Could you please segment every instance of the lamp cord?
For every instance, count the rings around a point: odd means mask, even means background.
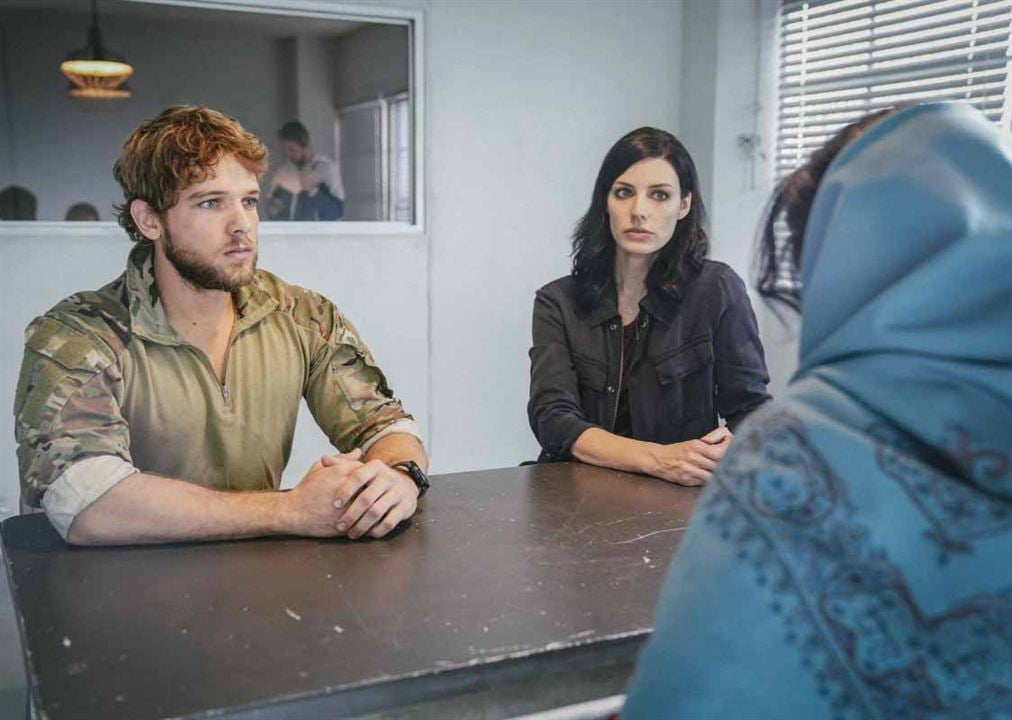
[[[12,113],[13,111],[12,92],[10,79],[7,35],[5,23],[0,22],[0,77],[2,77],[4,97],[4,117],[6,128],[7,154],[10,164],[13,182],[17,180],[18,165],[15,151],[13,121]]]

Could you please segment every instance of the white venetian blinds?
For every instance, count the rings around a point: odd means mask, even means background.
[[[776,176],[780,178],[804,162],[807,156],[840,128],[871,111],[901,103],[959,99],[974,104],[992,120],[1008,126],[1012,117],[1012,53],[1012,0],[782,0],[780,24]]]

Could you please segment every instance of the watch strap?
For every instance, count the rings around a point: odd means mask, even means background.
[[[413,460],[403,460],[388,465],[392,468],[401,470],[408,474],[418,489],[418,497],[419,499],[425,495],[430,486],[427,475]]]

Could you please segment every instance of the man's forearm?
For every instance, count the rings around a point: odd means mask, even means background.
[[[78,514],[69,527],[68,540],[71,544],[91,545],[131,544],[252,537],[289,532],[286,514],[286,494],[274,491],[254,492],[227,492],[213,490],[187,482],[143,473],[136,473],[125,478]]]
[[[412,435],[405,433],[392,432],[376,441],[366,453],[365,460],[379,460],[389,465],[398,461],[413,460],[422,470],[427,470],[428,465],[426,453],[418,439]]]

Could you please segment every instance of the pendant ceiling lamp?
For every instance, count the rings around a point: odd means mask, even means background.
[[[69,53],[60,66],[60,70],[71,82],[68,93],[71,97],[86,98],[113,99],[130,97],[131,93],[125,82],[134,72],[132,66],[122,57],[107,50],[103,44],[98,24],[96,0],[92,0],[92,21],[88,33],[86,45]]]

